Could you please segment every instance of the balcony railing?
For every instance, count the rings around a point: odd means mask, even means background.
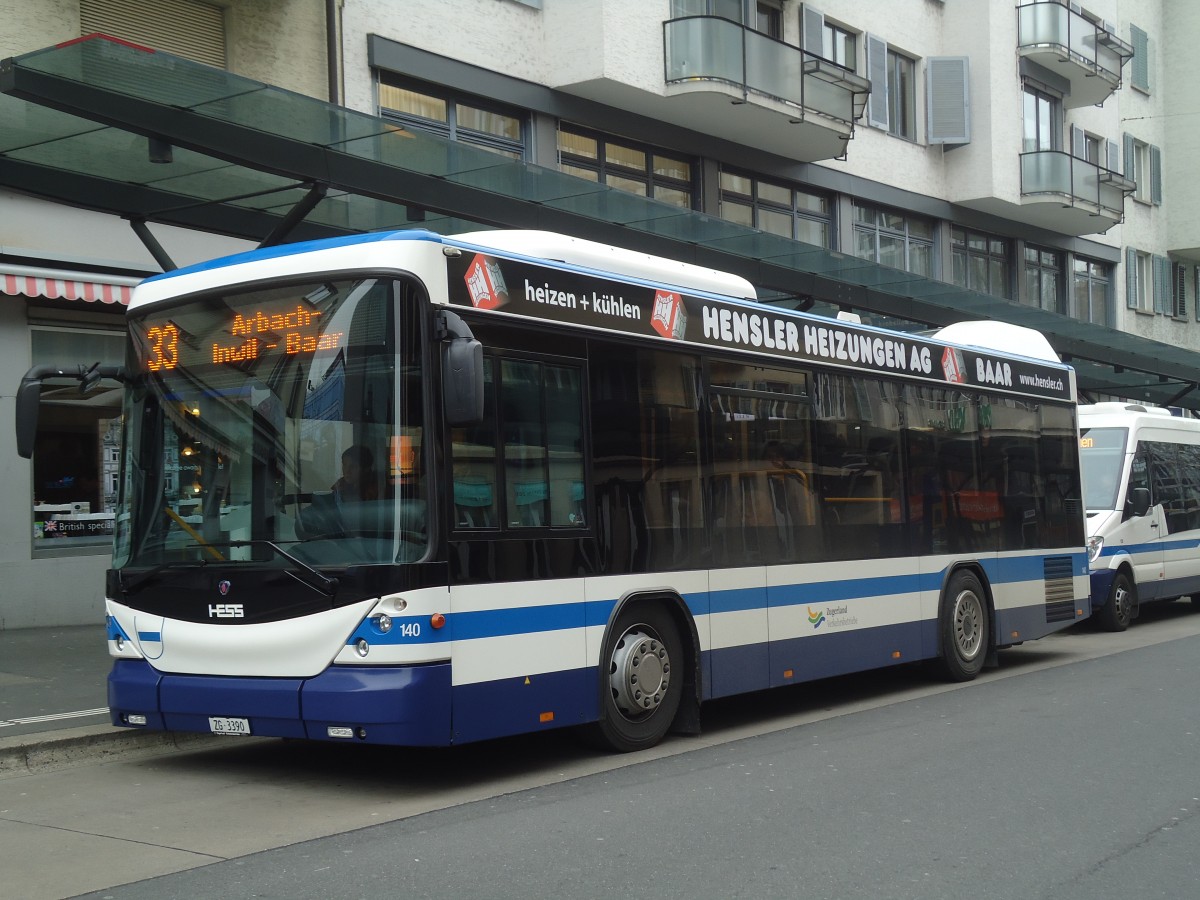
[[[1133,57],[1133,48],[1099,23],[1091,20],[1059,0],[1039,0],[1018,7],[1018,50],[1024,56],[1030,57],[1062,74],[1072,82],[1072,96],[1065,105],[1072,107],[1101,102],[1114,90],[1120,87],[1122,66]],[[1087,84],[1087,79],[1102,79],[1103,85]]]
[[[870,88],[870,81],[838,65],[730,20],[713,16],[694,16],[664,22],[666,81],[670,84],[707,80],[725,83],[739,89],[745,99],[753,94],[779,101],[795,108],[798,121],[810,112],[851,126],[862,115]]]
[[[1111,219],[1114,224],[1123,220],[1125,197],[1136,189],[1136,184],[1119,173],[1061,151],[1034,151],[1020,154],[1021,178],[1021,192],[1023,197],[1043,196],[1070,206],[1085,206],[1091,214]]]

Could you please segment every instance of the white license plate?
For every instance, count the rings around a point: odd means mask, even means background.
[[[215,734],[232,735],[250,735],[251,731],[248,718],[209,717],[210,731]]]

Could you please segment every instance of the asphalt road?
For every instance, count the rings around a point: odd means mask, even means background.
[[[80,894],[104,898],[361,897],[961,898],[1087,900],[1195,897],[1200,878],[1200,620],[1185,603],[1150,612],[1123,636],[1077,630],[1003,653],[1001,668],[964,687],[938,684],[916,667],[822,682],[710,705],[699,738],[674,738],[647,754],[614,756],[581,749],[565,735],[508,740],[438,752],[255,740],[215,748],[59,768],[0,780],[0,895],[32,899]]]

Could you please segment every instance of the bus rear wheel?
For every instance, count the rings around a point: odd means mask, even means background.
[[[601,718],[595,726],[600,743],[622,753],[653,747],[667,734],[678,710],[682,696],[685,660],[679,630],[672,616],[660,606],[642,604],[622,612],[610,630],[601,659]]]
[[[988,608],[983,588],[978,578],[971,571],[961,570],[952,575],[944,594],[939,617],[940,664],[942,673],[948,680],[959,682],[973,680],[982,669],[990,646],[990,626]]]
[[[1119,571],[1115,577],[1111,586],[1107,602],[1100,610],[1096,620],[1103,629],[1112,632],[1121,632],[1127,629],[1130,624],[1136,600],[1136,588],[1126,571]]]

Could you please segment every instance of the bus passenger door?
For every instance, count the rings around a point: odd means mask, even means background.
[[[1139,601],[1159,599],[1163,594],[1164,568],[1164,543],[1168,535],[1162,501],[1154,491],[1164,489],[1161,474],[1156,474],[1148,443],[1139,441],[1131,466],[1124,499],[1124,521],[1114,536],[1118,537],[1117,544],[1131,555]],[[1137,497],[1142,491],[1148,496],[1150,505],[1143,515],[1137,515]]]
[[[1163,564],[1163,583],[1160,598],[1167,599],[1189,595],[1200,587],[1200,551],[1200,496],[1196,492],[1200,485],[1200,447],[1162,442],[1150,442],[1152,488],[1161,518],[1159,542],[1162,548]]]

